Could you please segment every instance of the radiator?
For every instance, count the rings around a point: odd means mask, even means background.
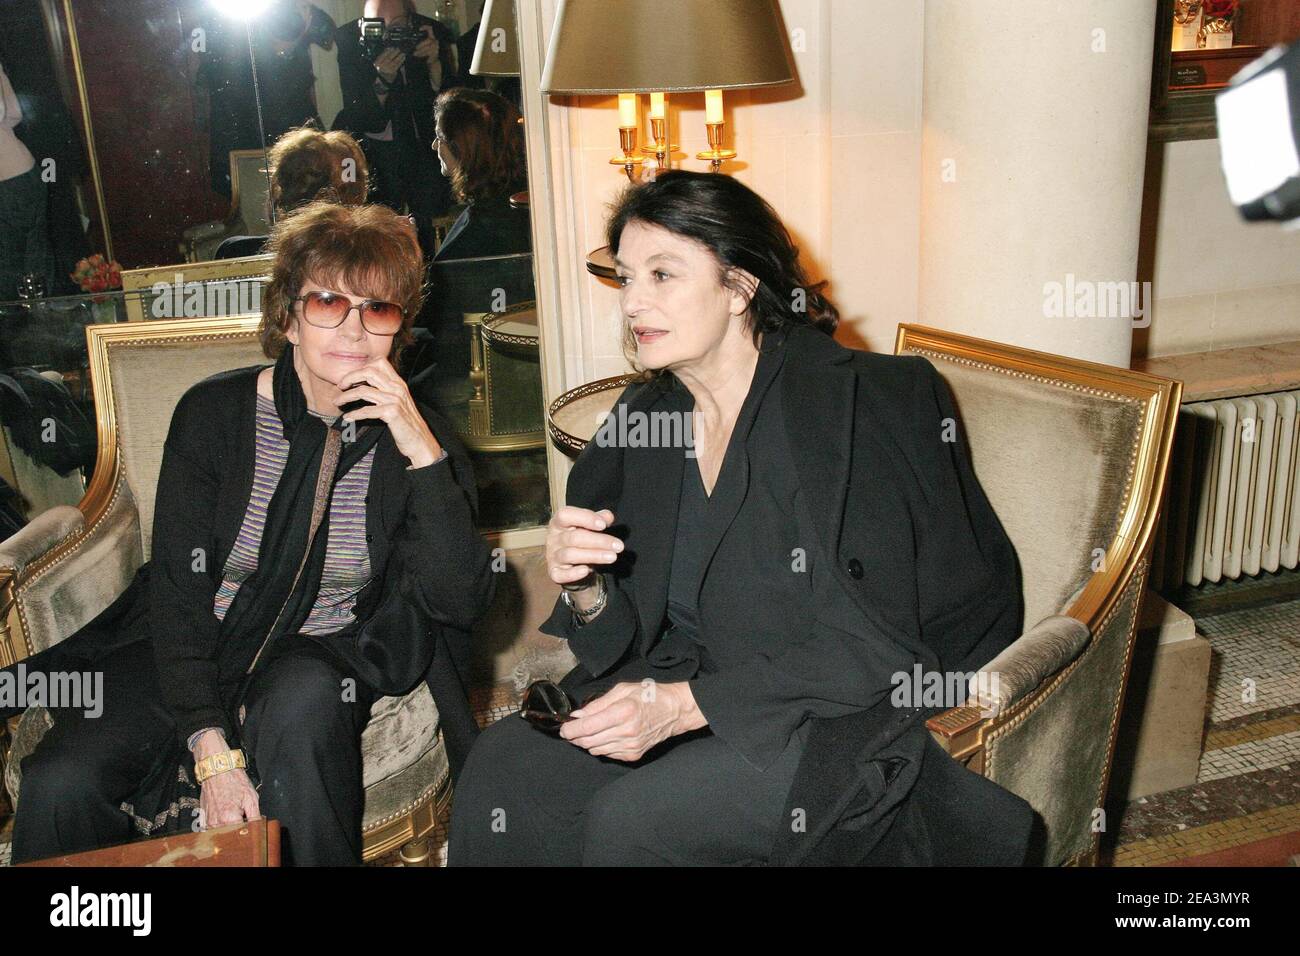
[[[1170,470],[1152,554],[1151,587],[1172,592],[1181,587],[1297,568],[1300,545],[1300,423],[1297,416],[1300,390],[1184,404],[1180,410]]]

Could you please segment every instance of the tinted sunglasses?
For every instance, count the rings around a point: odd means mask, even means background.
[[[520,712],[520,716],[539,729],[554,735],[558,735],[561,725],[572,719],[572,711],[580,708],[569,694],[551,680],[538,680],[529,685],[523,696]],[[591,695],[581,704],[584,706],[598,695]]]
[[[372,334],[388,336],[396,334],[402,327],[405,311],[402,307],[394,303],[382,300],[368,299],[354,306],[347,296],[332,292],[314,291],[295,298],[291,301],[302,302],[302,317],[311,325],[322,328],[335,328],[342,324],[353,308],[358,311],[363,327]]]

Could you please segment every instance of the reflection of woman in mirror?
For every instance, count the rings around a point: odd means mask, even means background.
[[[19,281],[24,275],[36,275],[42,282],[41,294],[53,293],[53,266],[47,232],[46,207],[46,187],[32,154],[14,132],[23,119],[22,107],[9,79],[0,63],[0,302],[16,298]]]
[[[532,247],[528,207],[510,202],[510,196],[527,189],[524,138],[518,110],[509,101],[492,92],[458,88],[440,94],[434,109],[437,158],[443,173],[450,179],[456,201],[467,205],[446,235],[434,258],[439,261],[530,252]]]
[[[612,212],[607,235],[616,260],[625,336],[649,377],[625,389],[618,416],[628,434],[589,442],[570,475],[567,502],[549,523],[546,552],[549,577],[564,589],[542,631],[566,639],[579,664],[560,683],[574,707],[553,736],[512,714],[482,732],[458,782],[449,845],[451,864],[765,864],[802,837],[786,801],[805,786],[808,838],[821,827],[824,806],[854,806],[853,793],[877,794],[886,779],[861,748],[877,729],[907,722],[892,768],[924,764],[933,775],[897,785],[949,787],[942,759],[967,779],[950,796],[966,802],[993,844],[1028,840],[1029,805],[938,752],[917,714],[890,706],[894,680],[920,662],[940,670],[973,671],[1019,636],[1020,597],[1013,548],[977,481],[962,445],[943,441],[945,419],[956,416],[944,382],[927,359],[853,352],[832,340],[838,312],[806,278],[787,231],[769,205],[731,176],[673,171],[628,191]],[[564,713],[568,706],[552,686],[524,701],[530,711]],[[676,431],[637,424],[638,417],[679,422]],[[837,719],[876,721],[837,732]],[[863,844],[849,832],[840,853]]]
[[[354,206],[365,204],[368,192],[369,172],[364,154],[354,139],[342,131],[321,132],[318,128],[305,127],[286,132],[267,153],[271,181],[268,202],[273,208],[277,220],[293,210],[317,200],[326,200]],[[222,241],[214,257],[221,259],[262,254],[268,236],[232,236]]]
[[[417,352],[409,369],[414,385],[423,391],[429,384],[420,376],[432,358],[438,364],[431,374],[444,382],[458,382],[462,391],[468,387],[471,329],[464,323],[464,314],[493,312],[533,298],[531,226],[527,206],[510,202],[513,195],[527,188],[524,140],[518,109],[497,94],[488,91],[457,88],[440,94],[434,110],[437,163],[451,182],[457,201],[466,205],[437,250],[430,267],[430,295],[418,324],[431,333],[431,348]]]
[[[157,484],[151,558],[122,597],[81,632],[16,666],[48,671],[103,672],[101,714],[53,707],[54,726],[25,761],[13,840],[15,861],[71,853],[189,825],[194,810],[208,828],[266,816],[280,821],[286,860],[298,864],[356,864],[362,855],[362,735],[377,697],[405,694],[428,678],[444,729],[474,727],[458,670],[467,656],[469,627],[485,612],[495,588],[490,550],[475,528],[476,491],[469,461],[446,421],[414,401],[391,364],[407,341],[420,294],[424,263],[410,222],[384,207],[317,203],[288,216],[272,235],[273,266],[264,299],[261,341],[274,366],[251,366],[211,376],[186,390],[172,416]],[[449,754],[468,745],[470,737],[447,741]]]

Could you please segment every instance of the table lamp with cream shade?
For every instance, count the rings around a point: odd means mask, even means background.
[[[469,73],[478,76],[519,77],[521,72],[517,34],[515,0],[486,0],[482,13],[478,34]]]
[[[784,85],[794,81],[795,73],[776,0],[560,0],[541,82],[541,92],[560,95],[618,94],[621,155],[609,161],[623,167],[630,180],[642,160],[639,151],[654,155],[658,169],[664,168],[674,147],[668,142],[666,93],[705,92],[709,149],[696,154],[717,172],[722,162],[736,157],[735,150],[726,148],[722,90]],[[638,150],[639,115],[637,94],[649,92],[652,142]]]

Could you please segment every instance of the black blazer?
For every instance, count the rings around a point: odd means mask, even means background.
[[[791,331],[779,385],[787,442],[836,584],[805,634],[790,635],[790,653],[764,650],[731,694],[711,694],[712,720],[734,729],[780,700],[790,733],[806,718],[813,726],[786,808],[790,823],[773,849],[772,863],[1021,863],[1033,814],[1024,801],[953,761],[931,741],[923,720],[943,708],[893,707],[864,663],[863,642],[886,641],[905,649],[928,671],[974,671],[1020,636],[1022,612],[1019,571],[1013,548],[973,473],[964,439],[943,442],[945,419],[958,419],[946,386],[930,362],[921,356],[896,357],[846,349],[821,332],[802,326]],[[577,629],[561,600],[541,630],[568,639],[582,670],[596,679],[620,671],[631,655],[644,655],[665,616],[673,533],[665,490],[679,487],[684,461],[680,447],[602,447],[591,441],[579,457],[569,477],[567,501],[582,508],[612,508],[627,546],[612,570],[613,587],[606,610],[590,625]],[[651,385],[633,384],[618,399],[628,412],[656,410],[667,398]],[[739,579],[735,589],[753,591],[763,582]]]
[[[469,204],[452,225],[434,257],[435,261],[454,260],[525,253],[532,252],[530,215],[528,207],[511,207],[508,194],[495,197],[482,199]]]

